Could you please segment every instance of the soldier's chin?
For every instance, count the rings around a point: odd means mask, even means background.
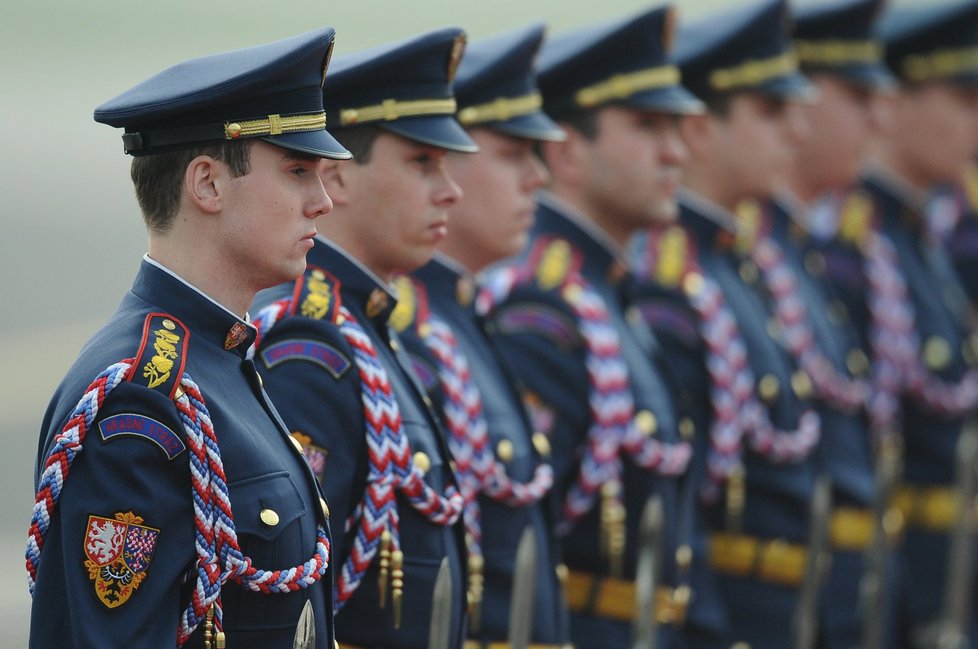
[[[650,225],[655,226],[667,226],[675,223],[678,218],[679,211],[677,202],[673,199],[663,199],[655,204],[650,213]]]

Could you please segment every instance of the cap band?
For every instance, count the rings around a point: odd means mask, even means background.
[[[215,123],[196,126],[130,132],[123,134],[124,151],[131,154],[148,153],[163,149],[167,149],[194,144],[237,139],[243,137],[260,137],[287,133],[321,131],[326,131],[326,117],[324,112],[281,116],[277,114],[234,122]]]
[[[455,98],[439,98],[402,101],[394,99],[388,99],[378,104],[356,108],[340,109],[340,125],[347,126],[377,121],[392,121],[405,117],[412,117],[434,115],[454,115],[457,109],[457,104]]]
[[[936,50],[926,54],[914,55],[908,55],[902,60],[901,68],[905,78],[917,82],[950,78],[965,72],[978,72],[978,46],[965,48]]]
[[[469,106],[460,109],[457,115],[458,121],[464,125],[469,125],[497,121],[505,121],[514,117],[530,114],[537,112],[542,108],[542,97],[538,92],[533,94],[517,97],[499,97],[491,102]]]
[[[578,106],[588,108],[612,101],[624,99],[642,91],[676,85],[680,82],[681,75],[679,70],[676,66],[667,65],[629,73],[617,74],[601,82],[582,88],[575,93],[575,101]]]
[[[727,91],[739,88],[748,88],[758,86],[768,80],[789,74],[798,70],[797,57],[793,51],[788,51],[775,57],[764,59],[747,61],[739,65],[727,68],[716,69],[710,74],[709,83],[714,90],[721,91]]]
[[[282,116],[277,114],[269,115],[265,118],[259,118],[235,122],[225,122],[224,127],[225,139],[236,139],[240,137],[258,137],[288,133],[326,130],[326,116],[324,111],[319,113],[298,115]]]
[[[882,46],[876,41],[828,40],[812,41],[796,40],[795,44],[798,60],[804,64],[828,66],[832,67],[860,63],[879,63],[882,59]]]

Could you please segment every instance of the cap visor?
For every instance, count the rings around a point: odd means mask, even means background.
[[[443,115],[436,116],[404,118],[387,122],[373,122],[376,126],[413,141],[432,146],[460,152],[476,153],[479,149],[477,145],[470,137],[462,126],[452,116]]]
[[[277,146],[325,158],[336,159],[352,159],[352,154],[345,148],[326,130],[289,133],[260,138]]]
[[[818,90],[809,80],[800,73],[796,72],[768,79],[755,87],[758,92],[783,99],[802,101],[815,101],[818,96]],[[748,91],[752,88],[744,88]]]
[[[644,91],[633,95],[618,103],[631,107],[673,114],[702,114],[706,109],[702,101],[682,86],[674,85]]]
[[[504,134],[509,136],[533,140],[550,141],[561,141],[566,138],[566,134],[555,122],[542,112],[536,112],[517,116],[506,120],[488,122],[470,125],[470,129],[484,127]]]

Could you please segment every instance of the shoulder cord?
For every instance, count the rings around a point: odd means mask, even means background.
[[[175,402],[187,436],[195,512],[196,584],[187,608],[181,615],[177,636],[177,648],[186,642],[213,605],[216,631],[223,630],[220,590],[225,582],[233,581],[250,590],[263,593],[285,593],[309,587],[324,575],[328,567],[330,543],[322,526],[317,529],[316,553],[303,564],[288,569],[268,571],[255,568],[250,558],[243,555],[238,542],[219,446],[202,394],[189,375],[183,374]],[[86,435],[109,393],[123,381],[134,360],[130,358],[111,366],[96,377],[74,409],[70,419],[55,439],[40,480],[33,511],[26,557],[29,576],[29,590],[33,594],[41,553],[50,522],[72,463],[82,447]]]
[[[399,523],[396,496],[400,492],[416,510],[434,524],[444,526],[454,524],[463,511],[463,497],[454,486],[447,487],[445,496],[440,495],[423,480],[424,473],[413,462],[409,441],[402,428],[401,414],[387,374],[368,335],[347,308],[341,307],[336,321],[340,331],[352,349],[359,374],[369,460],[367,483],[363,496],[346,522],[347,531],[359,524],[349,556],[339,572],[335,585],[335,607],[337,611],[351,598],[379,549],[381,570],[379,580],[381,606],[385,604],[386,582],[391,567],[395,582],[399,581],[403,555],[400,548]],[[288,299],[266,306],[256,319],[266,333],[288,309]],[[403,583],[393,583],[395,611],[399,607]]]
[[[869,285],[868,301],[871,315],[870,342],[874,357],[874,393],[869,414],[878,430],[890,428],[899,415],[899,393],[905,393],[913,398],[926,410],[943,416],[958,417],[973,411],[978,405],[978,371],[970,369],[956,382],[945,381],[929,372],[922,362],[920,337],[916,325],[916,315],[906,282],[899,271],[897,251],[885,233],[871,228],[863,244],[864,268]]]
[[[847,376],[837,370],[816,343],[815,336],[810,323],[807,307],[799,294],[797,277],[786,261],[780,245],[771,237],[763,237],[757,241],[752,252],[752,257],[760,270],[766,286],[774,302],[775,315],[780,325],[782,341],[799,366],[812,380],[816,395],[831,407],[843,413],[854,414],[868,404],[869,394],[869,382]]]

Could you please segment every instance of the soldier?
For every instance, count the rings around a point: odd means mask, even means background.
[[[887,484],[874,485],[876,462],[891,462],[890,450],[880,438],[884,431],[870,431],[867,409],[870,397],[868,356],[860,333],[846,316],[844,304],[821,279],[824,261],[806,242],[810,213],[832,208],[828,193],[844,191],[855,182],[868,149],[874,94],[891,89],[895,81],[882,62],[882,45],[872,37],[875,22],[883,6],[879,0],[849,0],[808,6],[796,13],[794,40],[801,68],[818,90],[817,101],[796,105],[809,128],[794,143],[793,163],[785,167],[785,182],[773,200],[740,206],[742,225],[759,231],[750,255],[760,270],[761,280],[753,286],[768,291],[773,309],[781,316],[780,341],[810,378],[823,433],[817,453],[820,470],[831,478],[833,509],[828,523],[831,566],[822,583],[821,607],[810,607],[805,615],[820,628],[820,646],[846,648],[859,645],[862,630],[860,588],[864,578],[880,584],[878,591],[895,589],[892,565],[886,554],[872,559],[874,573],[864,574],[864,556],[874,536],[873,505],[881,498],[880,512],[886,512]],[[876,629],[887,629],[892,621],[879,598],[873,607]],[[882,481],[892,467],[880,463]]]
[[[692,451],[678,432],[687,428],[671,403],[661,368],[648,361],[654,340],[639,338],[626,321],[627,289],[624,247],[630,234],[654,221],[674,218],[678,167],[686,155],[674,125],[675,114],[701,110],[701,104],[679,85],[679,71],[666,60],[673,28],[673,9],[665,7],[563,35],[545,43],[538,61],[538,80],[546,112],[556,118],[568,135],[565,141],[545,141],[539,144],[552,181],[541,195],[529,243],[520,256],[492,274],[487,283],[496,305],[491,317],[508,363],[514,368],[536,428],[548,438],[554,470],[559,532],[568,569],[566,583],[572,640],[583,648],[628,646],[636,605],[635,566],[640,513],[651,493],[661,497],[669,527],[663,540],[663,588],[657,593],[655,615],[663,625],[660,641],[667,644],[683,618],[690,591],[686,585],[689,550],[686,530],[680,528],[678,478],[684,474]]]
[[[788,11],[784,1],[769,1],[703,19],[680,30],[677,57],[686,85],[708,105],[708,115],[683,117],[680,128],[690,152],[680,204],[680,227],[645,233],[635,241],[637,273],[651,281],[636,309],[662,340],[662,347],[682,389],[680,397],[696,415],[697,450],[706,465],[698,469],[702,524],[709,532],[709,542],[696,557],[694,598],[686,640],[691,647],[723,647],[739,641],[757,647],[786,647],[792,642],[792,624],[805,574],[809,508],[818,469],[813,455],[821,430],[819,417],[810,403],[812,382],[792,354],[780,344],[781,312],[775,311],[751,253],[759,238],[757,229],[738,229],[735,213],[741,200],[769,198],[777,186],[782,168],[790,161],[789,139],[795,137],[790,102],[811,96],[812,87],[798,72],[787,34]]]
[[[449,231],[433,261],[398,282],[399,302],[392,318],[444,420],[466,503],[472,611],[467,649],[508,647],[508,619],[515,614],[532,623],[531,646],[559,648],[568,642],[567,613],[556,572],[559,557],[547,495],[553,480],[547,437],[529,421],[510,373],[476,309],[477,277],[486,267],[518,252],[525,245],[535,204],[533,194],[546,180],[546,173],[532,148],[535,141],[561,140],[563,133],[543,112],[531,65],[544,36],[544,26],[537,24],[475,43],[467,48],[454,85],[460,120],[481,150],[477,155],[451,155],[445,165],[464,193],[464,199],[449,210]],[[536,555],[535,566],[516,566],[517,545],[525,528],[531,528]],[[532,570],[533,593],[513,593],[515,571]],[[511,597],[523,597],[530,605],[511,612]]]
[[[455,648],[463,644],[466,602],[466,552],[461,518],[462,503],[442,429],[405,352],[388,322],[398,299],[392,278],[426,263],[445,236],[448,211],[462,195],[443,165],[448,151],[475,152],[477,147],[454,118],[456,103],[450,86],[464,47],[464,32],[451,27],[336,59],[325,92],[330,122],[356,159],[319,168],[336,207],[309,255],[309,267],[300,279],[259,296],[257,321],[262,334],[257,354],[259,368],[288,425],[335,503],[334,515],[347,527],[335,543],[338,637],[341,647],[393,647],[416,649],[427,647],[436,580],[443,557],[449,567],[452,596],[434,606],[451,613],[446,634]]]
[[[297,638],[320,649],[333,647],[330,542],[326,501],[264,392],[248,351],[256,335],[245,313],[256,292],[302,273],[318,218],[332,208],[316,170],[320,157],[345,158],[350,154],[326,133],[321,87],[335,32],[325,28],[258,47],[196,59],[166,70],[95,109],[95,121],[125,128],[124,149],[133,156],[132,177],[149,234],[149,247],[132,288],[109,321],[86,346],[57,391],[44,418],[39,447],[36,500],[27,556],[33,602],[30,643],[34,647],[238,646],[291,647]]]
[[[874,141],[874,159],[855,190],[842,200],[835,237],[821,246],[827,278],[832,282],[872,351],[876,395],[870,413],[876,422],[902,432],[905,483],[898,488],[896,504],[902,510],[907,525],[901,551],[906,584],[902,616],[914,643],[926,642],[937,621],[949,608],[964,611],[965,601],[943,601],[947,580],[961,576],[974,580],[974,566],[970,560],[948,569],[951,528],[962,517],[955,514],[954,470],[959,432],[978,406],[974,324],[968,304],[947,257],[927,231],[924,215],[929,190],[956,180],[977,148],[978,69],[972,52],[978,43],[978,3],[969,2],[948,6],[889,10],[880,22],[887,63],[900,82],[890,101],[880,135]],[[939,621],[963,628],[964,620],[945,617]],[[972,626],[970,646],[977,642]]]

